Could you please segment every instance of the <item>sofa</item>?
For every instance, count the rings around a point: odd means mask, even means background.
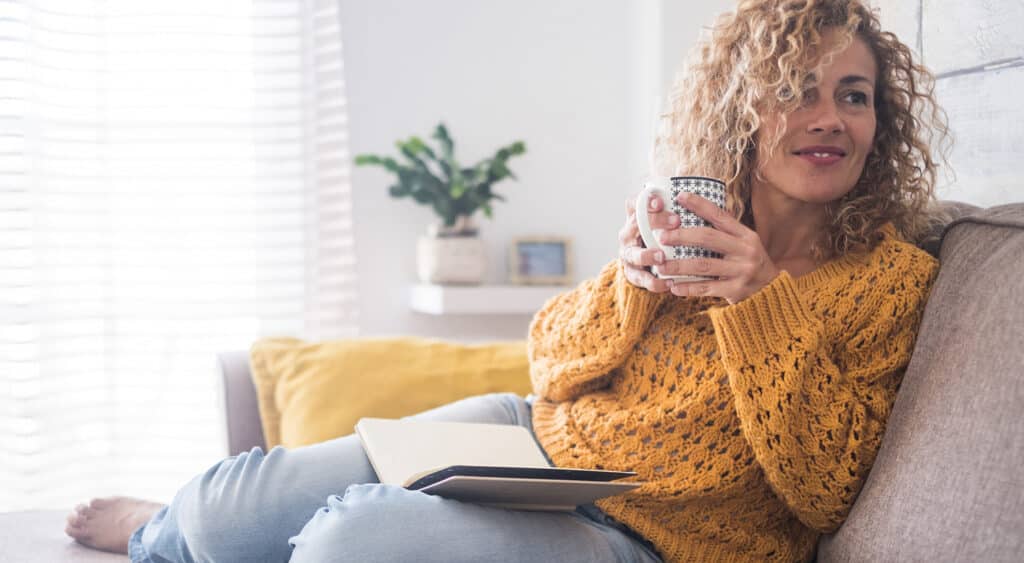
[[[874,466],[847,520],[837,532],[821,537],[816,560],[823,563],[857,561],[1024,562],[1024,203],[981,209],[964,204],[946,203],[951,221],[920,245],[941,260],[940,272],[925,311],[919,336]],[[232,455],[264,443],[247,351],[233,351],[220,354],[225,393],[227,434]]]
[[[952,220],[921,246],[941,260],[941,268],[924,316],[913,356],[898,395],[877,460],[847,520],[836,533],[821,537],[817,553],[818,562],[878,562],[901,561],[954,562],[1024,562],[1024,231],[1024,203],[982,209],[960,204],[948,204]],[[0,515],[0,561],[16,563],[35,561],[109,562],[126,561],[127,557],[85,549],[62,534],[65,511],[36,511]],[[248,351],[232,351],[219,354],[224,390],[227,433],[231,455],[265,443]]]

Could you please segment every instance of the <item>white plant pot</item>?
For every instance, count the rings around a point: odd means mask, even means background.
[[[476,236],[436,237],[424,235],[417,240],[417,272],[421,282],[440,284],[480,284],[483,280],[486,263],[483,240]]]

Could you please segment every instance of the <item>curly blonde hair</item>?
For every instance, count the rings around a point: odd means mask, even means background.
[[[857,184],[843,197],[827,205],[827,229],[811,248],[817,260],[873,248],[883,225],[891,221],[902,238],[919,243],[942,220],[934,204],[937,167],[930,148],[934,145],[945,158],[949,137],[945,116],[934,99],[934,77],[913,59],[911,50],[892,33],[881,31],[878,16],[858,0],[741,0],[734,12],[720,15],[709,36],[693,53],[687,68],[676,81],[655,142],[656,173],[667,176],[697,174],[714,176],[726,180],[728,207],[737,218],[753,228],[750,199],[752,181],[757,173],[757,143],[761,141],[771,154],[785,130],[785,116],[799,107],[809,89],[815,86],[822,68],[857,37],[865,41],[874,56],[878,67],[874,101],[877,123],[873,146]],[[761,116],[776,112],[783,118],[776,132],[762,132]],[[841,40],[831,48],[825,36],[827,31],[836,30]]]

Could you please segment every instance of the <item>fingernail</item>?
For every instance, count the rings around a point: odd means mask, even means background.
[[[681,220],[678,216],[674,215],[673,214],[670,218],[669,216],[668,222],[669,226],[675,227],[679,225]]]
[[[656,252],[654,256],[657,263],[662,263],[664,260],[664,256],[663,252],[659,251],[657,252]]]

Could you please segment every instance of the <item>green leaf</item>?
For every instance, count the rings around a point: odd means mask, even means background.
[[[369,154],[355,156],[354,163],[359,166],[372,165],[381,166],[395,174],[400,174],[403,168],[400,164],[392,158],[388,157],[387,158]]]
[[[436,200],[432,203],[436,213],[443,219],[446,226],[453,226],[457,216],[456,210],[449,200]]]
[[[447,161],[452,161],[454,157],[454,143],[449,134],[447,129],[443,123],[439,123],[435,129],[433,137],[438,140],[441,146],[442,150],[443,159]]]
[[[421,204],[430,204],[435,201],[434,194],[427,190],[420,189],[412,191],[412,196],[415,201]]]
[[[417,152],[414,150],[414,146],[410,146],[406,144],[399,143],[400,150],[403,156],[411,163],[413,168],[416,173],[428,177],[427,183],[439,185],[443,183],[419,156]]]
[[[378,165],[382,164],[383,160],[382,158],[376,155],[368,154],[362,154],[355,157],[354,162],[357,165]]]
[[[492,163],[490,173],[495,181],[500,180],[504,178],[510,174],[509,170],[506,166],[503,160],[496,160]]]
[[[434,160],[438,160],[432,149],[421,139],[413,135],[406,144],[416,155],[424,154]]]
[[[450,183],[452,179],[454,171],[452,167],[447,161],[443,160],[438,160],[437,162],[441,169],[444,176],[444,180]]]
[[[397,198],[408,196],[412,193],[410,186],[402,184],[397,184],[389,187],[388,189],[391,196]]]
[[[496,153],[494,159],[496,160],[507,161],[510,157],[523,154],[525,151],[525,145],[521,140],[505,147],[500,148]]]
[[[470,168],[464,168],[461,170],[462,176],[467,179],[468,184],[477,185],[486,179],[487,172],[487,168],[478,164],[477,166]]]
[[[449,193],[453,199],[459,199],[466,193],[468,186],[461,174],[457,172],[451,179],[450,177]]]

